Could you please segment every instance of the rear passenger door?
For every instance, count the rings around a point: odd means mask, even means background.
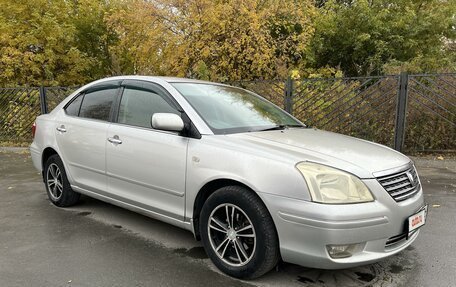
[[[152,129],[151,118],[154,113],[173,113],[181,115],[178,107],[164,89],[152,83],[136,81],[128,81],[124,86],[118,109],[118,118],[109,126],[108,137],[111,141],[107,145],[107,165],[108,191],[112,197],[127,203],[182,221],[184,217],[184,204],[186,160],[188,138],[180,135],[176,132],[170,132]]]
[[[61,155],[72,181],[71,184],[90,191],[100,193],[105,193],[107,189],[106,176],[106,158],[105,154],[107,131],[112,115],[114,103],[118,94],[119,84],[104,84],[101,86],[96,86],[91,88],[78,95],[64,108],[64,112],[60,113],[56,121],[57,124],[55,128],[56,138]]]

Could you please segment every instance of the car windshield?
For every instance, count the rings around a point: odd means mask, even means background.
[[[222,134],[281,129],[289,127],[303,127],[305,126],[282,110],[260,97],[252,93],[242,89],[223,85],[196,83],[180,83],[171,83],[184,97],[198,113],[215,134]]]

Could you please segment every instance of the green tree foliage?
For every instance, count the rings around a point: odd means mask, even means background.
[[[327,66],[340,68],[345,75],[354,76],[388,73],[394,73],[407,70],[411,72],[430,72],[456,70],[454,45],[456,29],[456,1],[450,0],[356,0],[343,1],[331,0],[315,2],[319,7],[319,12],[314,24],[316,30],[311,44],[310,66],[316,68]]]

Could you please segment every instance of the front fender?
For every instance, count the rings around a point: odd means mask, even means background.
[[[223,140],[223,136],[203,136],[201,140],[191,139],[189,143],[187,158],[186,191],[186,218],[193,218],[193,214],[194,206],[197,195],[205,184],[214,180],[221,179],[226,179],[239,182],[256,192],[279,195],[302,200],[311,200],[310,195],[307,189],[307,185],[299,172],[295,167],[296,162],[292,159],[269,153],[256,150],[251,150],[247,147],[243,146],[234,145]]]

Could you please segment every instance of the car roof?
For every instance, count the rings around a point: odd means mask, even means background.
[[[153,76],[131,75],[126,75],[124,76],[117,76],[104,78],[97,81],[95,82],[99,83],[107,81],[116,80],[136,80],[151,81],[155,82],[158,80],[164,81],[170,83],[182,82],[191,83],[195,83],[216,84],[221,84],[219,83],[212,82],[206,81],[193,79],[176,77],[160,76]]]

